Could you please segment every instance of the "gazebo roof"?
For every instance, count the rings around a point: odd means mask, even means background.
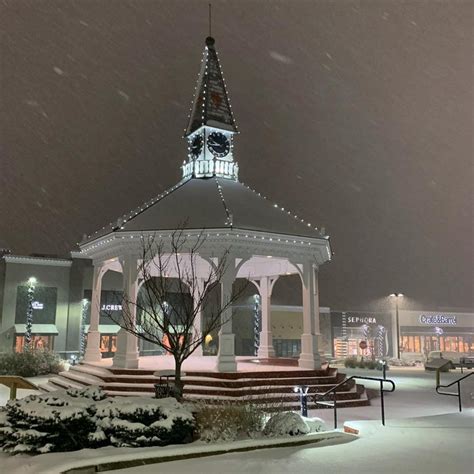
[[[181,228],[192,229],[236,229],[310,238],[325,238],[318,230],[265,198],[242,183],[224,178],[213,177],[208,179],[194,178],[181,182],[140,208],[133,211],[85,239],[82,244],[111,233],[159,231],[168,231]]]

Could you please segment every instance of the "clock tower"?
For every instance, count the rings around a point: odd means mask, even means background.
[[[188,143],[188,159],[182,164],[183,179],[196,178],[202,178],[215,176],[238,181],[238,165],[233,158],[233,143],[234,135],[238,133],[229,100],[217,54],[214,37],[207,37],[203,59],[187,127],[184,132]]]

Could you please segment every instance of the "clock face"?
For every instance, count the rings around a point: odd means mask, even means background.
[[[202,150],[203,146],[203,139],[202,135],[196,135],[192,141],[190,146],[191,150],[191,154],[195,157],[199,156]]]
[[[212,132],[209,136],[207,142],[208,149],[210,150],[213,155],[220,158],[225,157],[229,153],[230,149],[230,142],[228,138],[223,134],[219,132]]]

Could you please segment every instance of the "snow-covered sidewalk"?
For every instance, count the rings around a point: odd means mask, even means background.
[[[230,454],[208,458],[169,462],[163,472],[170,474],[180,474],[191,472],[198,474],[238,474],[242,473],[259,474],[317,473],[336,474],[347,472],[354,474],[452,474],[472,474],[474,465],[474,412],[472,409],[465,412],[410,419],[392,420],[388,426],[382,427],[378,421],[362,421],[349,423],[361,431],[361,437],[352,443],[324,447],[316,445]],[[158,472],[156,464],[143,467],[121,470],[120,474],[154,474]]]
[[[264,448],[274,448],[291,445],[331,445],[345,443],[355,440],[356,436],[339,431],[314,433],[302,436],[279,438],[266,438],[207,444],[199,441],[190,444],[161,447],[139,448],[120,448],[108,447],[97,449],[86,449],[78,451],[62,453],[50,453],[37,456],[30,456],[20,455],[15,457],[0,453],[0,461],[5,471],[11,474],[58,474],[77,469],[85,469],[79,472],[96,472],[96,466],[100,466],[100,471],[111,468],[120,470],[116,472],[124,472],[122,468],[127,466],[127,462],[133,462],[128,465],[142,465],[150,463],[152,467],[151,472],[155,473],[157,464],[165,461],[180,458],[200,459],[204,456],[210,456],[214,459],[216,455],[220,455],[227,452],[240,452],[240,456],[247,456],[252,450]],[[129,472],[133,472],[138,467],[132,467]]]

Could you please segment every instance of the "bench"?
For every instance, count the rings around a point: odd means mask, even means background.
[[[170,378],[175,378],[175,370],[161,370],[154,372],[154,376],[159,378],[158,383],[154,385],[155,389],[155,397],[158,398],[175,397],[175,392],[174,385],[170,385]],[[187,374],[185,372],[181,372],[181,378]],[[166,381],[163,380],[166,379]]]
[[[0,376],[0,384],[4,385],[10,388],[10,400],[15,400],[17,393],[17,389],[23,389],[40,390],[36,385],[24,378],[19,376],[11,376],[7,375],[5,376]]]

